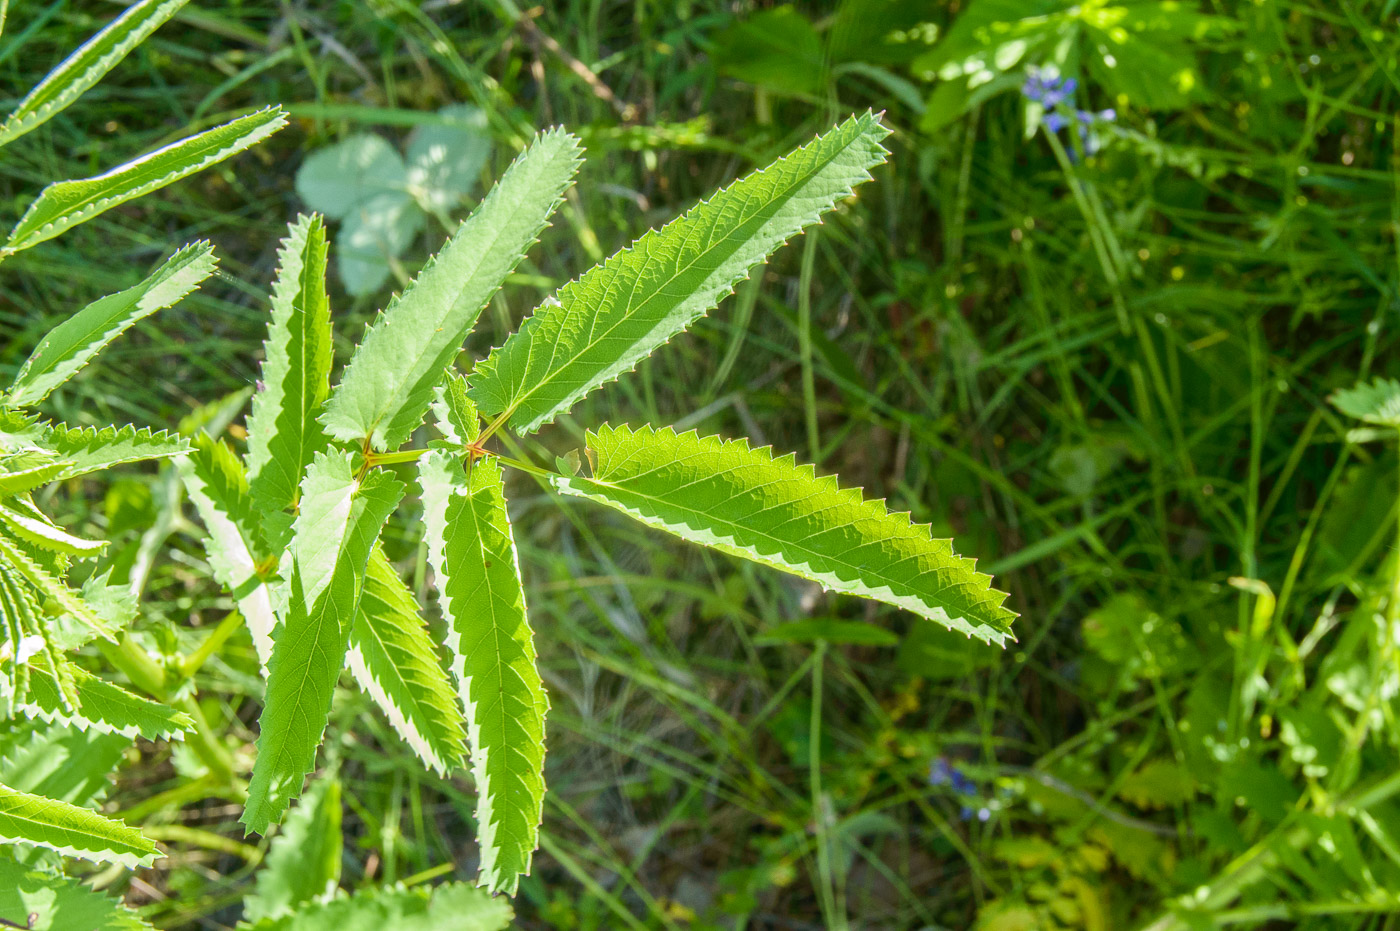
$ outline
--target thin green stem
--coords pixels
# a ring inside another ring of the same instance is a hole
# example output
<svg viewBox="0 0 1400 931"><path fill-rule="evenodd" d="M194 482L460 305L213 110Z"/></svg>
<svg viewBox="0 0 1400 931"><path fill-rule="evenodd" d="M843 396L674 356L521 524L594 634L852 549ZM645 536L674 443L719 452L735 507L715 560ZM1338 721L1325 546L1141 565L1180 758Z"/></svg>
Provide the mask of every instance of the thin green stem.
<svg viewBox="0 0 1400 931"><path fill-rule="evenodd" d="M819 896L827 927L839 931L848 927L844 910L837 907L834 876L831 862L826 807L823 802L821 776L821 745L824 659L827 645L825 640L817 640L812 666L812 702L809 723L809 783L813 824L815 829L819 879Z"/></svg>
<svg viewBox="0 0 1400 931"><path fill-rule="evenodd" d="M820 456L820 443L817 414L812 352L811 319L811 289L817 242L817 228L813 227L807 234L800 273L799 290L799 346L803 395L809 456L815 461Z"/></svg>

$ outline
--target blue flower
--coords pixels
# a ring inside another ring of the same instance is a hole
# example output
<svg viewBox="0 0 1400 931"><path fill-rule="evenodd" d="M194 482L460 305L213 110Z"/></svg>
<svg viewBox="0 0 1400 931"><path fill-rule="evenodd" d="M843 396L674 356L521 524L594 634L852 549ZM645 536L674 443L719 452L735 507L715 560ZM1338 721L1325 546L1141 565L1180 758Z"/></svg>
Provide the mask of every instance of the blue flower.
<svg viewBox="0 0 1400 931"><path fill-rule="evenodd" d="M951 765L945 757L940 756L933 761L930 767L928 779L930 785L935 786L949 785L957 794L972 795L976 793L976 785L961 770Z"/></svg>
<svg viewBox="0 0 1400 931"><path fill-rule="evenodd" d="M1090 132L1090 127L1097 122L1113 122L1116 118L1116 110L1110 109L1094 112L1076 109L1074 95L1078 85L1076 79L1047 76L1042 70L1033 68L1028 71L1027 78L1022 88L1023 97L1044 107L1043 125L1052 133L1057 133L1073 124L1077 127L1084 153L1091 155L1098 151L1101 142ZM1074 113L1073 121L1065 114L1064 109L1072 109Z"/></svg>

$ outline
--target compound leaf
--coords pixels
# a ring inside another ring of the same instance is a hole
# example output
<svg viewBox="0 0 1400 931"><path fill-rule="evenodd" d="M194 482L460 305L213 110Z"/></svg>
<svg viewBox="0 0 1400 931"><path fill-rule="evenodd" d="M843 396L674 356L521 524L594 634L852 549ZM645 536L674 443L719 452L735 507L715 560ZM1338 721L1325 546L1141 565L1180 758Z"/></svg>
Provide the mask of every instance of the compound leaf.
<svg viewBox="0 0 1400 931"><path fill-rule="evenodd" d="M264 868L257 873L255 892L244 901L244 920L253 923L291 913L296 907L325 895L336 887L341 873L342 837L341 785L337 777L329 775L312 782L306 793L291 812L281 830L271 843Z"/></svg>
<svg viewBox="0 0 1400 931"><path fill-rule="evenodd" d="M178 141L92 178L57 182L46 187L14 228L0 255L18 252L55 237L117 205L149 193L219 162L261 141L284 126L287 118L280 107L271 107L247 115L220 126Z"/></svg>
<svg viewBox="0 0 1400 931"><path fill-rule="evenodd" d="M491 896L487 892L464 883L447 883L429 891L424 889L382 888L364 890L351 896L305 906L294 913L258 926L257 931L403 931L501 931L510 926L514 913L508 900Z"/></svg>
<svg viewBox="0 0 1400 931"><path fill-rule="evenodd" d="M163 737L181 738L184 731L193 727L193 721L185 714L166 705L146 699L104 680L61 658L57 657L58 671L52 668L47 657L40 655L30 661L39 674L31 677L29 692L20 707L32 716L51 722L70 724L81 728L133 738L138 736L152 740ZM73 685L73 705L68 707L56 683L59 676Z"/></svg>
<svg viewBox="0 0 1400 931"><path fill-rule="evenodd" d="M284 622L275 633L257 750L243 822L252 832L265 833L268 825L279 820L291 799L299 796L304 778L311 769L327 722L335 685L344 664L348 636L360 599L366 562L378 533L402 496L404 488L390 473L375 470L358 480L353 473L350 453L319 453L313 461L302 484L300 509L294 529L290 598Z"/></svg>
<svg viewBox="0 0 1400 931"><path fill-rule="evenodd" d="M260 664L266 669L272 655L272 634L275 622L270 592L260 571L262 557L255 511L242 465L227 444L201 436L194 451L178 463L186 490L208 532L204 543L210 566L216 580L233 596L248 627Z"/></svg>
<svg viewBox="0 0 1400 931"><path fill-rule="evenodd" d="M357 442L368 436L376 450L397 448L420 423L446 367L452 362L479 314L542 231L574 175L580 160L579 140L566 132L554 130L538 135L531 146L519 156L436 257L420 273L415 281L383 311L367 332L330 399L321 420L335 439Z"/></svg>
<svg viewBox="0 0 1400 931"><path fill-rule="evenodd" d="M147 278L133 287L97 300L69 318L48 333L20 369L9 392L9 402L19 406L29 406L38 403L82 368L111 341L139 320L182 299L213 272L216 263L210 243L201 242L182 248Z"/></svg>
<svg viewBox="0 0 1400 931"><path fill-rule="evenodd" d="M35 869L11 860L0 860L0 918L6 919L15 927L26 928L28 914L40 915L40 922L30 927L44 931L67 931L74 928L83 931L150 931L151 926L117 899L106 896L78 880Z"/></svg>
<svg viewBox="0 0 1400 931"><path fill-rule="evenodd" d="M717 305L754 266L849 195L888 154L880 143L889 131L869 112L852 118L770 166L745 177L659 230L648 232L635 243L568 284L524 321L520 329L475 368L471 395L486 416L508 413L511 427L531 433L591 391L631 370L638 362Z"/></svg>
<svg viewBox="0 0 1400 931"><path fill-rule="evenodd" d="M67 57L34 87L0 126L0 147L34 129L71 104L94 85L132 50L185 5L189 0L143 0L134 4Z"/></svg>
<svg viewBox="0 0 1400 931"><path fill-rule="evenodd" d="M316 417L329 392L329 374L332 356L330 315L325 283L327 248L325 226L319 216L299 216L281 243L279 267L272 297L272 310L261 373L261 389L254 395L248 423L247 484L259 511L280 510L295 505L299 482L313 455L326 447L328 440Z"/></svg>
<svg viewBox="0 0 1400 931"><path fill-rule="evenodd" d="M348 662L353 675L424 764L444 775L463 764L463 737L461 708L413 595L378 546L368 561L360 605L349 637Z"/></svg>
<svg viewBox="0 0 1400 931"><path fill-rule="evenodd" d="M535 651L527 618L518 561L507 513L500 466L489 458L474 463L468 476L462 459L436 449L419 460L429 558L449 629L447 638L461 699L466 709L474 778L478 792L477 817L481 852L480 883L494 892L514 894L521 874L528 874L542 816L545 719L548 703L536 665Z"/></svg>
<svg viewBox="0 0 1400 931"><path fill-rule="evenodd" d="M155 845L138 830L125 824L71 804L18 791L0 784L0 841L30 843L67 855L98 862L111 862L128 866L149 865L158 855Z"/></svg>
<svg viewBox="0 0 1400 931"><path fill-rule="evenodd" d="M927 525L912 524L908 514L887 512L883 502L864 499L858 490L841 488L835 477L818 477L812 465L799 466L791 455L774 459L771 449L750 449L746 440L732 441L663 429L606 426L588 433L588 447L594 462L593 477L554 477L551 482L563 493L594 500L683 539L796 574L833 591L884 601L989 643L1003 644L1009 637L1014 613L1002 605L1006 595L989 587L991 577L975 571L975 561L955 554L949 540L934 540Z"/></svg>

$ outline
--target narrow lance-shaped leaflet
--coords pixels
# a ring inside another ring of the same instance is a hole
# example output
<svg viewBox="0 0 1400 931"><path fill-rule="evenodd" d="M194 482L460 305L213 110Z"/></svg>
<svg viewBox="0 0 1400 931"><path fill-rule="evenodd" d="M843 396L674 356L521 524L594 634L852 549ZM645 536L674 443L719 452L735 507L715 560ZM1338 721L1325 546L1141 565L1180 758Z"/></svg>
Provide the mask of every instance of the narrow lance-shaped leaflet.
<svg viewBox="0 0 1400 931"><path fill-rule="evenodd" d="M254 395L247 425L248 436L247 469L249 491L259 513L294 506L300 481L314 454L326 448L328 440L317 418L328 393L332 355L330 314L326 286L327 245L324 224L319 216L300 216L290 227L281 244L259 392Z"/></svg>
<svg viewBox="0 0 1400 931"><path fill-rule="evenodd" d="M437 449L421 457L420 469L429 557L448 623L452 665L466 712L474 775L478 793L477 816L481 852L480 883L493 891L514 894L521 875L528 873L537 842L543 803L544 722L548 703L539 675L526 611L517 557L505 504L500 466L490 458L475 462L468 476L463 459Z"/></svg>
<svg viewBox="0 0 1400 931"><path fill-rule="evenodd" d="M929 527L912 523L908 514L889 512L881 501L865 500L858 490L841 488L835 477L819 477L812 466L799 466L791 455L775 458L770 449L751 449L745 440L731 441L662 429L605 426L587 434L593 477L559 476L551 479L558 491L602 503L644 523L693 542L795 574L835 591L886 602L988 643L1005 644L1016 615L1002 604L1006 595L990 587L991 576L975 571L975 560L954 554L950 541L932 538Z"/></svg>
<svg viewBox="0 0 1400 931"><path fill-rule="evenodd" d="M258 750L242 821L252 832L263 833L283 815L289 802L300 794L304 778L311 769L326 726L335 684L344 665L348 634L360 600L365 567L377 535L403 495L404 486L389 473L374 469L359 481L353 473L351 455L331 451L315 457L302 484L300 510L294 529L290 598L284 623L276 630L260 727Z"/></svg>

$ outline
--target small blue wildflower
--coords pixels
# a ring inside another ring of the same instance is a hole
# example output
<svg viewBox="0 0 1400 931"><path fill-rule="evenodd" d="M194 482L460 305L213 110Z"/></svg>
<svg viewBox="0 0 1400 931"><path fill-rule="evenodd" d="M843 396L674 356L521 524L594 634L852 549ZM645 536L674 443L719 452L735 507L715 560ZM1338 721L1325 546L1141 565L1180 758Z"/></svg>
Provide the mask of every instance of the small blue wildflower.
<svg viewBox="0 0 1400 931"><path fill-rule="evenodd" d="M956 793L966 795L976 794L976 785L961 770L951 765L945 757L940 756L934 760L930 767L928 780L930 785L935 786L949 785Z"/></svg>
<svg viewBox="0 0 1400 931"><path fill-rule="evenodd" d="M1090 156L1099 150L1101 143L1089 130L1096 122L1113 122L1116 118L1116 110L1110 109L1094 112L1076 109L1073 97L1077 88L1077 79L1048 76L1042 70L1031 68L1021 91L1028 100L1040 104L1046 111L1042 122L1050 133L1057 133L1071 125L1075 125L1079 134L1084 152ZM1074 109L1073 122L1062 109ZM1076 157L1076 152L1070 152L1071 158Z"/></svg>
<svg viewBox="0 0 1400 931"><path fill-rule="evenodd" d="M984 806L980 807L975 810L967 806L963 806L960 811L960 820L965 821L971 821L974 817L981 822L987 822L991 816L991 811L989 807Z"/></svg>

